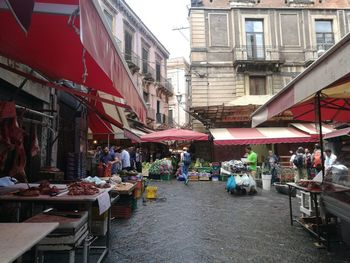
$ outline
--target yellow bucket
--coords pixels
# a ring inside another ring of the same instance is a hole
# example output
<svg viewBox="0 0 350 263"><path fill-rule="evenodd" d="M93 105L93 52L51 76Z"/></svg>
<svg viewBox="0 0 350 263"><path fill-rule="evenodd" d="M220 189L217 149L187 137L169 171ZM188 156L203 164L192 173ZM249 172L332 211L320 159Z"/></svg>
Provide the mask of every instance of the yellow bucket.
<svg viewBox="0 0 350 263"><path fill-rule="evenodd" d="M147 186L146 191L146 198L149 199L153 199L157 198L157 190L158 188L154 186Z"/></svg>

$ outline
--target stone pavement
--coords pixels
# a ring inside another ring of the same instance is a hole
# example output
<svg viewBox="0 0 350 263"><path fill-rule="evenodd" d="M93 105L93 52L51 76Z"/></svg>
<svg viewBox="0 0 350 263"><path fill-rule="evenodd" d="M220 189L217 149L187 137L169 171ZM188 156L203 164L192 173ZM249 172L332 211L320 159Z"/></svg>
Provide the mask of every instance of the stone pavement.
<svg viewBox="0 0 350 263"><path fill-rule="evenodd" d="M180 182L173 181L169 182L153 182L149 183L158 187L158 194L160 200L152 202L143 202L139 200L137 209L130 220L113 220L111 227L111 250L105 262L110 263L120 262L125 263L138 262L179 262L183 263L192 262L304 262L350 262L350 247L340 247L337 243L333 244L333 253L329 253L324 249L318 249L313 245L314 239L304 230L297 226L290 226L289 217L288 196L276 193L274 189L267 191L259 190L259 194L255 196L233 196L224 191L224 182L192 182L187 186ZM296 206L297 199L293 198Z"/></svg>

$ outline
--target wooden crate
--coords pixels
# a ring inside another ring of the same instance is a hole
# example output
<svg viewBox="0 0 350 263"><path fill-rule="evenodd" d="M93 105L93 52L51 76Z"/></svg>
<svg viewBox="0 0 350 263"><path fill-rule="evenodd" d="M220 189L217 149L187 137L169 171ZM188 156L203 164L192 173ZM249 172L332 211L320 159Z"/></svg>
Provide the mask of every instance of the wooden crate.
<svg viewBox="0 0 350 263"><path fill-rule="evenodd" d="M210 177L206 176L200 176L199 179L199 181L210 181Z"/></svg>
<svg viewBox="0 0 350 263"><path fill-rule="evenodd" d="M189 181L198 181L199 176L188 176Z"/></svg>

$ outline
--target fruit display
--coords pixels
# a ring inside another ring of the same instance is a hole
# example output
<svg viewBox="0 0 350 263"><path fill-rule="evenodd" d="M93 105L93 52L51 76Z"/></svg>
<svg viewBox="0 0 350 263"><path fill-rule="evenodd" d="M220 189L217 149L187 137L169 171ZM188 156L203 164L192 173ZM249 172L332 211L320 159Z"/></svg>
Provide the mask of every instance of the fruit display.
<svg viewBox="0 0 350 263"><path fill-rule="evenodd" d="M168 175L172 174L172 168L171 161L166 159L161 159L163 160L157 160L151 164L150 168L149 169L149 173L151 174Z"/></svg>

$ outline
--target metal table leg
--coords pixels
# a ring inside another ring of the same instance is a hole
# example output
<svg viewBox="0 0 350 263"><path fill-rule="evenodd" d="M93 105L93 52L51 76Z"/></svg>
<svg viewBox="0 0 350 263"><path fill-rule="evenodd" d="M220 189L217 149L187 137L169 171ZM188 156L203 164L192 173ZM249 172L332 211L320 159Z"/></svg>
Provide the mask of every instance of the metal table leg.
<svg viewBox="0 0 350 263"><path fill-rule="evenodd" d="M292 204L292 187L289 185L288 184L289 190L289 200L290 216L290 222L293 227L293 219Z"/></svg>
<svg viewBox="0 0 350 263"><path fill-rule="evenodd" d="M317 239L318 245L321 245L321 241L320 228L320 218L318 206L317 194L310 193L314 201L315 206L316 218L316 225Z"/></svg>

